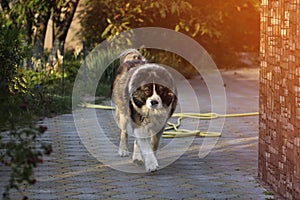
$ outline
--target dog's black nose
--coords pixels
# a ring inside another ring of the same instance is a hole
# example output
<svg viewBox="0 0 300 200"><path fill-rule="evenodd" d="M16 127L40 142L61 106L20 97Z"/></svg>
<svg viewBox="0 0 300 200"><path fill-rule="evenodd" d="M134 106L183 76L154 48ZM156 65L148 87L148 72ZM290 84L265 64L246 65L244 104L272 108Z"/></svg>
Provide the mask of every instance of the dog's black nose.
<svg viewBox="0 0 300 200"><path fill-rule="evenodd" d="M151 100L151 102L150 102L152 106L157 105L159 102L156 100Z"/></svg>

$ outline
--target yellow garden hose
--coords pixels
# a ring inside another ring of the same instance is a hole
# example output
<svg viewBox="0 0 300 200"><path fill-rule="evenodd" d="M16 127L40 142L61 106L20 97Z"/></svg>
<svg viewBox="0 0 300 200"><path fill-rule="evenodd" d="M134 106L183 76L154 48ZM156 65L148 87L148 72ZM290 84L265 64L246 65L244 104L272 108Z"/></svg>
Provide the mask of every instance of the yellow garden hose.
<svg viewBox="0 0 300 200"><path fill-rule="evenodd" d="M249 113L228 114L207 113L175 113L171 116L174 117L178 117L177 120L177 124L169 122L167 122L168 128L167 126L162 136L165 138L184 137L189 136L213 137L220 137L222 133L218 132L202 132L199 130L194 130L194 131L183 129L178 129L178 128L181 124L181 120L184 118L191 118L203 120L209 120L223 117L241 117L252 116L256 116L260 113L256 112L251 112ZM168 131L170 130L175 130L173 131Z"/></svg>
<svg viewBox="0 0 300 200"><path fill-rule="evenodd" d="M181 124L181 120L184 118L190 118L204 120L209 120L218 118L239 117L256 116L260 113L256 112L250 112L248 113L227 114L207 113L174 113L171 118L176 117L177 117L177 123L175 124L176 123L167 122L167 126L164 131L162 137L167 138L194 136L209 137L218 137L222 136L220 132L202 132L199 130L195 130L179 129L179 128ZM90 108L104 109L107 110L112 110L116 108L112 107L113 106L98 105L87 103L82 103L78 105L81 107Z"/></svg>
<svg viewBox="0 0 300 200"><path fill-rule="evenodd" d="M99 105L87 103L80 103L79 106L81 107L90 108L94 108L108 110L113 110L116 108L112 106Z"/></svg>

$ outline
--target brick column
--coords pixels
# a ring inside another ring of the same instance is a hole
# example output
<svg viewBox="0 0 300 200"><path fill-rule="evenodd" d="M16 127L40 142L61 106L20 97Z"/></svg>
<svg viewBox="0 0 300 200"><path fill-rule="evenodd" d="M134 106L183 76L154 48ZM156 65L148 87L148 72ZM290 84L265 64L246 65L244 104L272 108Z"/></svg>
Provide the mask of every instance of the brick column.
<svg viewBox="0 0 300 200"><path fill-rule="evenodd" d="M271 185L274 190L283 196L288 199L300 199L300 0L262 0L261 25L261 44L260 49L261 59L260 82L260 98L259 143L259 175L262 180Z"/></svg>

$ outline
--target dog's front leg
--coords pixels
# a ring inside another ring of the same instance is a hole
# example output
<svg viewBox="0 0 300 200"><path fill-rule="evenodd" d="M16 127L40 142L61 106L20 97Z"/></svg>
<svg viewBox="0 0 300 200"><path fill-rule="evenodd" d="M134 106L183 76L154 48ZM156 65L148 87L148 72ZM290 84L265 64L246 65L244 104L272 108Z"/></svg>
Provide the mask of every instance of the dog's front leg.
<svg viewBox="0 0 300 200"><path fill-rule="evenodd" d="M164 129L163 127L162 130L157 133L152 133L151 138L151 142L152 150L154 151L155 155L156 155L160 139L163 133Z"/></svg>
<svg viewBox="0 0 300 200"><path fill-rule="evenodd" d="M144 129L140 128L138 128L134 130L134 132L136 139L137 144L144 159L144 164L147 172L152 172L157 170L159 166L156 158L151 146L150 141L150 135L148 136Z"/></svg>

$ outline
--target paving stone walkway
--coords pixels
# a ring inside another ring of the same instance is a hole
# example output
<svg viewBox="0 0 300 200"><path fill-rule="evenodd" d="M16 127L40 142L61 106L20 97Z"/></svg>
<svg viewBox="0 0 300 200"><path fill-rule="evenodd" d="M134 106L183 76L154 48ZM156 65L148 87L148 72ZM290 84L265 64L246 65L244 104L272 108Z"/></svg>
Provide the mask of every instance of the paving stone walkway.
<svg viewBox="0 0 300 200"><path fill-rule="evenodd" d="M52 199L127 199L131 200L140 199L253 199L273 199L273 195L268 195L268 191L257 181L257 166L258 116L233 118L226 118L222 134L214 147L206 157L202 158L198 156L199 150L204 143L205 138L197 137L190 139L177 139L168 151L158 155L158 160L162 167L159 171L152 174L143 173L143 168L136 166L130 161L130 157L124 158L119 158L115 149L106 149L118 142L118 130L114 121L112 111L88 109L80 109L74 113L77 120L77 130L74 121L74 116L70 114L58 116L50 119L45 119L44 123L49 127L44 139L52 143L54 151L36 171L37 183L27 188L24 193L31 199L47 200ZM227 98L227 113L253 112L258 111L258 69L244 69L240 70L222 71ZM189 81L195 92L201 112L210 112L210 98L205 83L199 76ZM206 130L211 121L183 120L183 126L188 127L198 124L196 128ZM98 131L99 127L93 123L92 116L95 116L108 140L103 142ZM7 175L3 170L1 174L0 187L4 185ZM161 147L167 147L173 140L163 138ZM183 96L188 107L193 111L195 105L188 101L188 96ZM13 199L20 199L17 193L12 195ZM179 156L187 143L189 147ZM131 172L136 170L137 173L123 172L127 170ZM108 151L101 152L104 148ZM78 134L78 130L84 135Z"/></svg>

